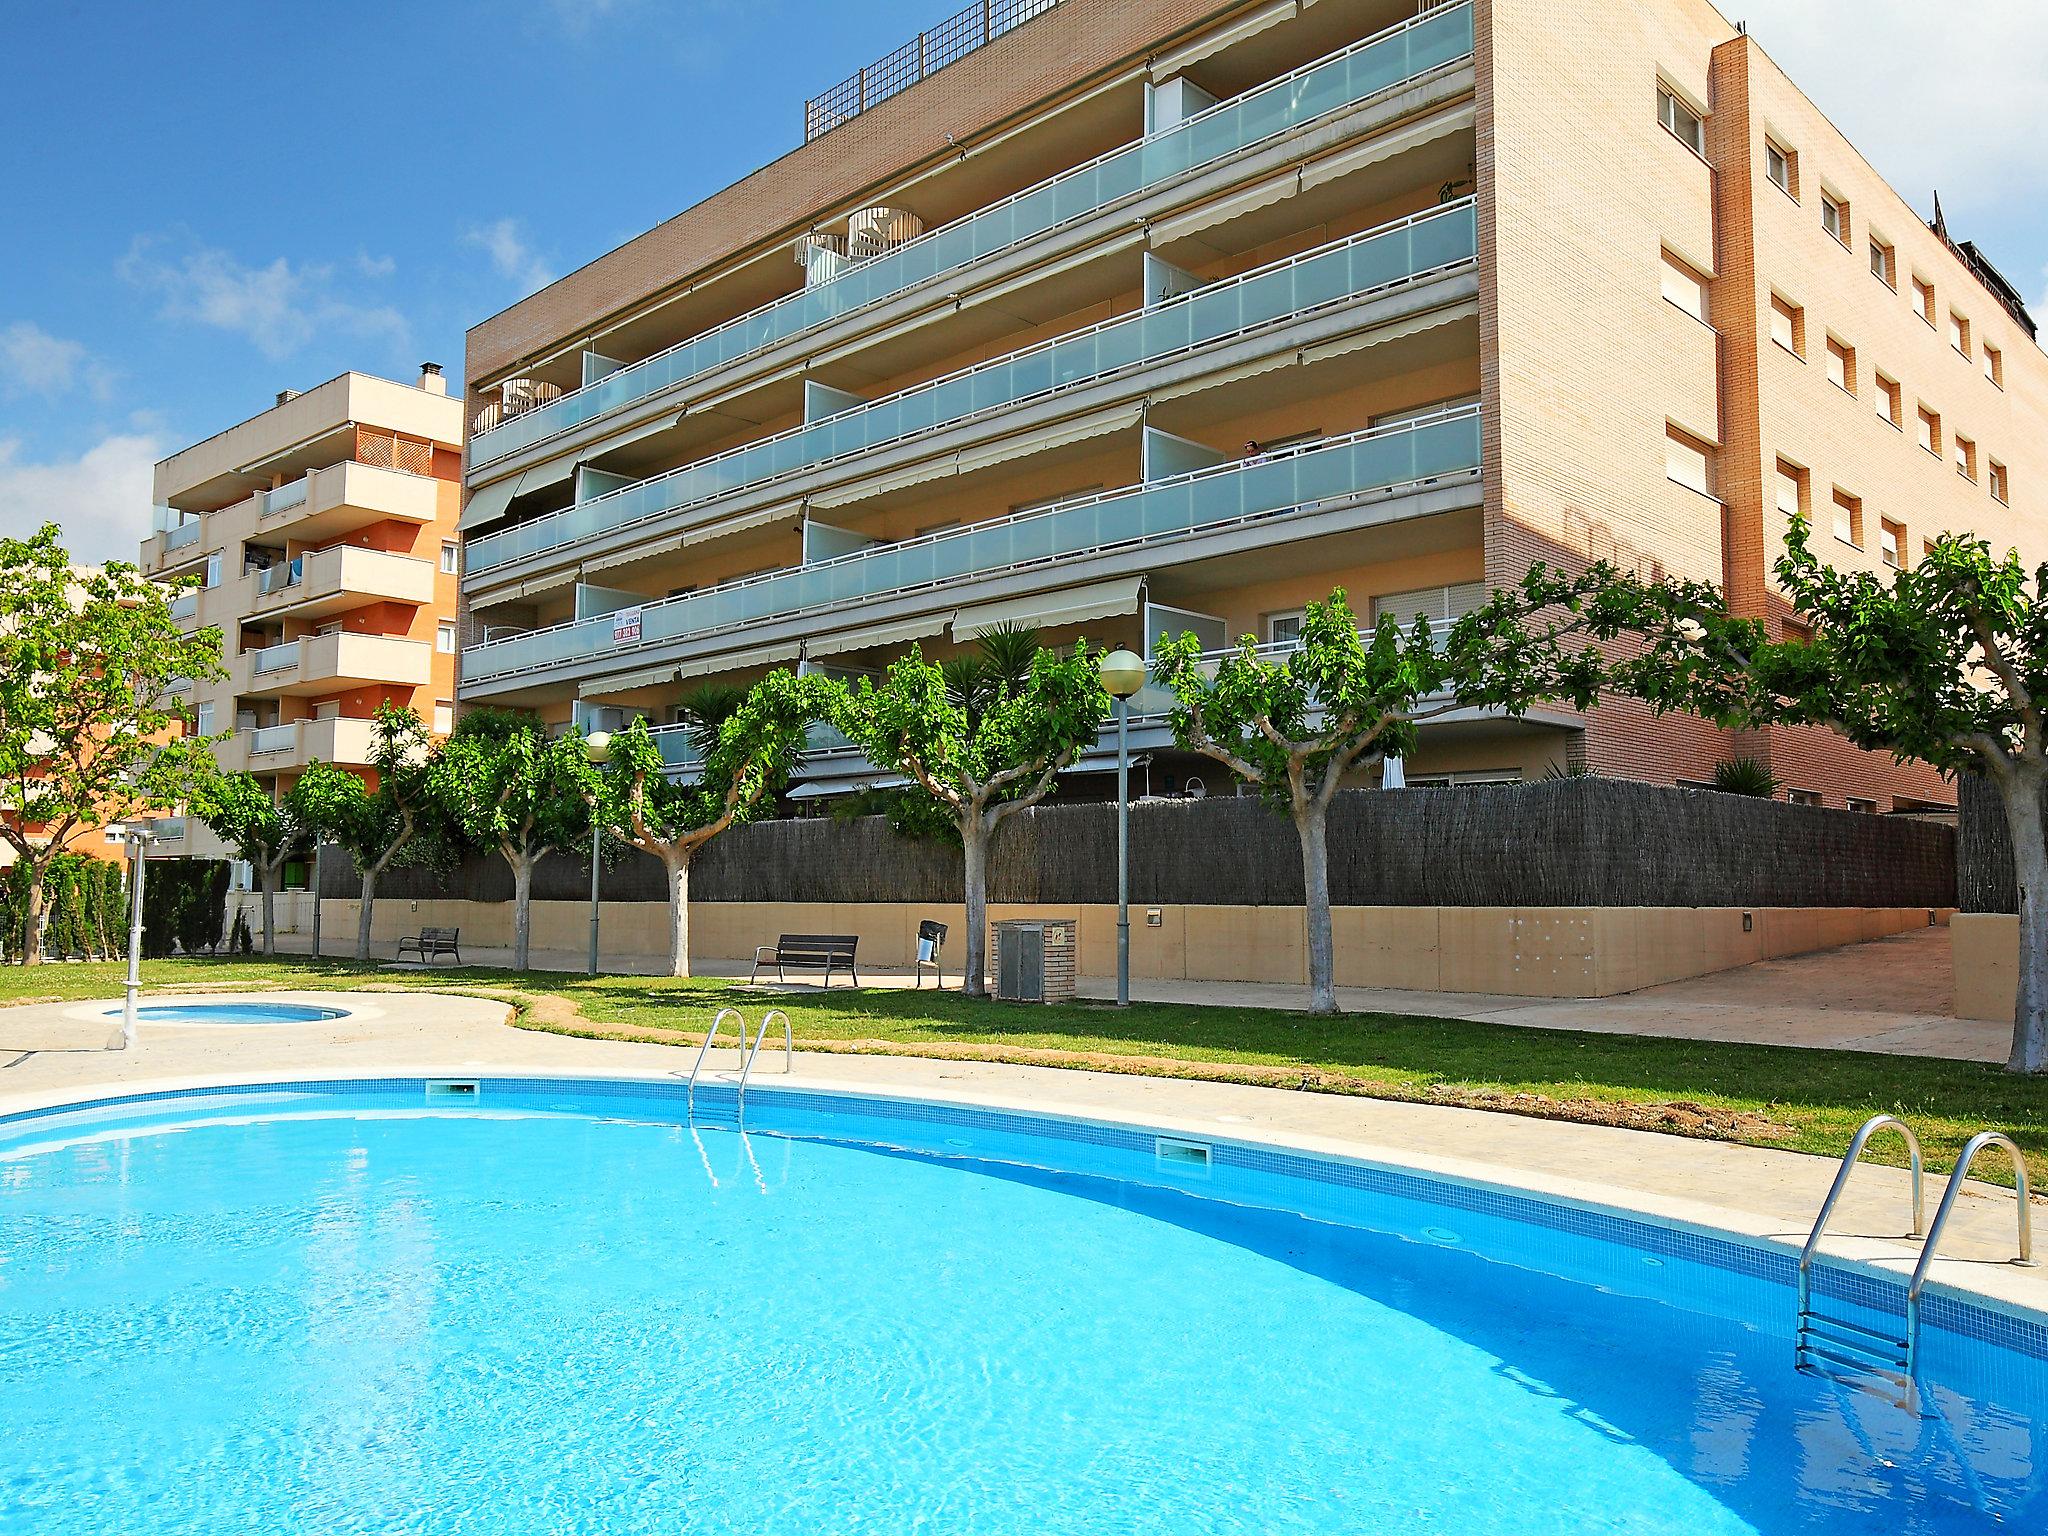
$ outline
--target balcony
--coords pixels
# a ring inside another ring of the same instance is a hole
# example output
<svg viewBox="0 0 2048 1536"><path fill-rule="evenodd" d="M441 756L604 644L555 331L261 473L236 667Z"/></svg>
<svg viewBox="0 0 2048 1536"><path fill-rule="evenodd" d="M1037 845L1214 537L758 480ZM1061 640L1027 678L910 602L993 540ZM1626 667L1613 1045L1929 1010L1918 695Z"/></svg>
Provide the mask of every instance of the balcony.
<svg viewBox="0 0 2048 1536"><path fill-rule="evenodd" d="M517 559L704 505L719 498L961 422L1063 392L1471 263L1476 253L1476 209L1469 198L1269 265L1148 308L906 390L667 473L469 543L466 566L472 576Z"/></svg>
<svg viewBox="0 0 2048 1536"><path fill-rule="evenodd" d="M203 527L203 518L160 505L153 509L153 534L142 546L139 564L146 575L164 575L176 570L195 567L204 554L200 544Z"/></svg>
<svg viewBox="0 0 2048 1536"><path fill-rule="evenodd" d="M432 647L426 642L381 635L335 632L308 636L247 654L240 692L261 696L322 694L359 686L423 686L431 680Z"/></svg>
<svg viewBox="0 0 2048 1536"><path fill-rule="evenodd" d="M371 761L376 727L374 720L340 717L305 719L239 733L248 771L262 773L300 770L315 760L352 766L367 766Z"/></svg>
<svg viewBox="0 0 2048 1536"><path fill-rule="evenodd" d="M263 534L314 542L338 538L363 527L390 520L422 524L432 523L438 515L441 481L423 475L346 460L321 469L259 498L259 525Z"/></svg>
<svg viewBox="0 0 2048 1536"><path fill-rule="evenodd" d="M934 278L979 263L1208 165L1218 163L1324 116L1399 87L1473 52L1472 7L1462 4L1412 19L1129 145L1045 181L861 264L492 426L473 435L468 453L472 470L708 373Z"/></svg>
<svg viewBox="0 0 2048 1536"><path fill-rule="evenodd" d="M431 561L351 546L332 546L271 567L260 573L252 613L266 617L289 615L313 620L381 600L418 606L433 601L436 568Z"/></svg>
<svg viewBox="0 0 2048 1536"><path fill-rule="evenodd" d="M883 599L929 593L950 606L976 580L1044 573L1040 585L1059 586L1111 573L1103 567L1120 563L1141 572L1181 545L1181 560L1225 533L1245 532L1254 544L1300 534L1311 517L1351 506L1362 496L1476 477L1480 456L1479 414L1469 406L1394 427L1367 431L1264 462L1227 465L889 545L642 606L635 652L660 653L773 621L801 618L813 628L829 627L835 614L867 619ZM471 647L463 656L463 682L500 692L515 679L576 663L618 658L615 622L608 614Z"/></svg>
<svg viewBox="0 0 2048 1536"><path fill-rule="evenodd" d="M199 600L197 592L186 592L171 601L168 605L168 613L173 622L182 625L197 618Z"/></svg>

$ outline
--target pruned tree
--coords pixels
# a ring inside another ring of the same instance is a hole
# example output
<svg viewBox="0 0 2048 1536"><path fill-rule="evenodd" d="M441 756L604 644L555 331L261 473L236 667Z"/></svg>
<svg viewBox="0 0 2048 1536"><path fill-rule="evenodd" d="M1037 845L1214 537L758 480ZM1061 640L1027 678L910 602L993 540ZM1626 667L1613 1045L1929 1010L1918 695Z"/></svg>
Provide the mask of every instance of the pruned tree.
<svg viewBox="0 0 2048 1536"><path fill-rule="evenodd" d="M724 830L757 814L797 765L809 725L821 716L827 697L825 680L776 669L757 681L724 720L692 783L669 774L643 719L610 737L609 758L600 771L584 770L584 796L608 836L657 857L664 866L670 913L670 972L675 977L689 976L689 872L695 853ZM572 745L580 757L581 739Z"/></svg>
<svg viewBox="0 0 2048 1536"><path fill-rule="evenodd" d="M938 666L926 661L917 647L890 665L880 682L864 677L856 688L837 688L834 721L876 766L906 774L956 826L963 852L966 917L965 990L968 996L986 997L986 920L988 864L993 839L1008 818L1045 798L1064 769L1096 742L1109 701L1097 671L1097 656L1084 641L1064 654L1006 637L991 636L973 657Z"/></svg>
<svg viewBox="0 0 2048 1536"><path fill-rule="evenodd" d="M585 781L580 737L550 737L538 716L514 710L479 709L466 714L436 756L429 773L429 787L448 824L472 845L499 853L512 872L514 888L514 968L525 971L530 955L532 878L535 867L548 854L589 838L590 814L582 792Z"/></svg>
<svg viewBox="0 0 2048 1536"><path fill-rule="evenodd" d="M349 852L362 879L355 959L369 960L377 882L388 869L432 860L446 851L445 825L429 785L436 750L418 714L386 703L376 711L371 761L375 776L374 788L352 772L321 777L317 803L308 807L318 826Z"/></svg>
<svg viewBox="0 0 2048 1536"><path fill-rule="evenodd" d="M261 893L263 954L275 953L275 901L287 864L310 853L324 829L334 821L336 805L347 805L352 794L360 794L362 780L332 764L314 760L281 796L248 772L222 773L203 764L192 775L187 807L253 868Z"/></svg>
<svg viewBox="0 0 2048 1536"><path fill-rule="evenodd" d="M64 852L105 826L150 811L174 809L184 796L187 759L161 749L187 717L176 687L222 677L220 630L207 628L186 636L168 610L175 588L145 580L133 565L113 561L99 569L74 567L54 523L27 539L0 538L0 837L12 850L25 882L26 936L21 959L29 965L41 961L48 871Z"/></svg>
<svg viewBox="0 0 2048 1536"><path fill-rule="evenodd" d="M1808 523L1795 517L1775 569L1778 584L1811 635L1772 642L1764 622L1730 615L1720 592L1707 585L1673 582L1641 586L1633 625L1649 642L1642 653L1615 671L1615 683L1665 711L1683 708L1738 730L1793 723L1832 727L1858 746L1928 763L1946 773L1979 772L1998 790L2011 839L2018 885L2019 940L2017 1004L2009 1066L2014 1072L2048 1072L2048 839L2044 839L2044 799L2048 788L2048 563L2030 572L2015 551L1998 557L1984 540L1950 533L1937 540L1917 564L1889 575L1834 570L1811 552Z"/></svg>
<svg viewBox="0 0 2048 1536"><path fill-rule="evenodd" d="M1406 629L1387 623L1362 636L1343 589L1307 607L1298 644L1281 652L1246 637L1236 651L1215 664L1205 662L1197 636L1163 637L1155 656L1156 675L1177 695L1171 719L1178 744L1222 764L1294 823L1300 846L1304 879L1311 1011L1336 1013L1327 829L1329 806L1349 775L1386 757L1412 755L1422 723L1454 711L1484 706L1515 717L1543 699L1565 699L1587 708L1597 695L1605 661L1593 635L1615 623L1596 603L1613 586L1613 571L1602 565L1574 578L1538 564L1517 587L1499 589L1486 604L1441 632L1424 617Z"/></svg>

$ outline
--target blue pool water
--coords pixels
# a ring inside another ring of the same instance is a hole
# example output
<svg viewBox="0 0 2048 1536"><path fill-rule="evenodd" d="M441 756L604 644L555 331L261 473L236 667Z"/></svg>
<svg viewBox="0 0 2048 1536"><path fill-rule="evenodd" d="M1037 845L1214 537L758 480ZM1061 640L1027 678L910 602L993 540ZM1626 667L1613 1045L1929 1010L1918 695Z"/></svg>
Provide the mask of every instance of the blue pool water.
<svg viewBox="0 0 2048 1536"><path fill-rule="evenodd" d="M1400 1175L1216 1144L1208 1162L1132 1131L961 1111L761 1091L749 1095L749 1131L683 1124L675 1089L487 1081L453 1107L418 1082L161 1099L0 1125L0 1533L722 1533L1041 1536L1183 1533L1949 1532L2041 1529L2048 1518L2048 1356L1969 1335L1983 1320L1929 1336L1931 1418L1792 1371L1789 1292L1779 1256Z"/></svg>
<svg viewBox="0 0 2048 1536"><path fill-rule="evenodd" d="M302 1023L345 1017L348 1010L295 1004L230 1003L166 1003L140 1005L136 1016L142 1022L215 1026ZM107 1010L108 1017L120 1017L124 1010L116 1008Z"/></svg>

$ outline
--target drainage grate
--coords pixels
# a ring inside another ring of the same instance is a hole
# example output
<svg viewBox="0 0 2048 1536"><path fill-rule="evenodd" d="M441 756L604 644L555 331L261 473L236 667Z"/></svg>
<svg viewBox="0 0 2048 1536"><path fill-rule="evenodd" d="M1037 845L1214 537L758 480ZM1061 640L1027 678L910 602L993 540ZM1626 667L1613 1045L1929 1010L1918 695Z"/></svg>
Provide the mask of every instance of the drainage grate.
<svg viewBox="0 0 2048 1536"><path fill-rule="evenodd" d="M1171 1168L1181 1173L1206 1176L1210 1170L1212 1150L1210 1144L1169 1137L1159 1137L1154 1140L1157 1165Z"/></svg>
<svg viewBox="0 0 2048 1536"><path fill-rule="evenodd" d="M480 1094L480 1083L476 1080L430 1080L426 1080L425 1095L428 1100L453 1099L475 1100Z"/></svg>

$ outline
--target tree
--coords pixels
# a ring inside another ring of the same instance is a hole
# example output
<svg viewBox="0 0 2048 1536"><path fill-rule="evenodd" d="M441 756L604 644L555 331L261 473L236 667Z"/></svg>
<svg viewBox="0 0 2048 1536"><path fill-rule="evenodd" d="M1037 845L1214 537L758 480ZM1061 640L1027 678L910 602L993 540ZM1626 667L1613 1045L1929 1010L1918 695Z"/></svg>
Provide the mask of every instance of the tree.
<svg viewBox="0 0 2048 1536"><path fill-rule="evenodd" d="M1937 540L1919 563L1883 579L1870 572L1836 572L1811 553L1807 522L1795 517L1775 569L1779 585L1811 636L1772 642L1762 621L1731 616L1717 589L1678 581L1642 586L1636 626L1649 644L1616 674L1615 683L1663 710L1688 709L1734 729L1806 723L1831 727L1859 746L1929 763L1946 773L1978 771L1999 791L2013 847L2019 899L2019 976L2010 1070L2048 1072L2048 855L2043 802L2048 775L2048 563L2029 573L2016 551L1997 558L1985 541L1951 533Z"/></svg>
<svg viewBox="0 0 2048 1536"><path fill-rule="evenodd" d="M30 539L0 538L0 836L12 849L27 883L24 964L41 960L47 873L63 851L107 825L153 810L171 810L182 796L181 757L160 760L164 741L186 718L173 685L222 677L220 630L182 634L169 609L170 588L144 579L134 566L114 561L97 570L73 568L55 524L46 524Z"/></svg>
<svg viewBox="0 0 2048 1536"><path fill-rule="evenodd" d="M431 860L446 851L445 826L429 788L434 750L418 713L388 704L379 705L370 758L377 777L374 790L353 773L341 772L320 781L318 802L308 807L315 823L350 853L362 879L355 959L369 960L376 884L387 869Z"/></svg>
<svg viewBox="0 0 2048 1536"><path fill-rule="evenodd" d="M666 775L661 756L642 719L611 737L609 760L600 772L584 767L585 798L607 835L659 858L666 872L670 914L670 975L689 976L689 870L696 851L729 827L754 815L797 765L807 727L823 712L827 686L822 678L777 669L751 686L742 704L725 718L693 784ZM572 748L580 759L581 741Z"/></svg>
<svg viewBox="0 0 2048 1536"><path fill-rule="evenodd" d="M864 677L856 689L838 688L833 711L836 724L875 765L907 774L953 823L962 844L966 914L965 990L968 996L986 997L986 917L988 861L993 838L1007 819L1046 798L1062 770L1096 742L1109 700L1097 673L1097 655L1082 641L1066 655L1038 647L1034 636L1021 667L1017 642L1006 638L981 646L969 664L949 663L944 669L924 660L917 646L890 666L880 682Z"/></svg>
<svg viewBox="0 0 2048 1536"><path fill-rule="evenodd" d="M584 782L582 740L571 735L551 739L537 716L515 710L477 709L466 715L438 753L429 774L429 789L447 822L473 844L499 853L512 871L514 886L514 965L519 970L527 969L530 948L532 875L540 859L589 836L590 816L581 792Z"/></svg>
<svg viewBox="0 0 2048 1536"><path fill-rule="evenodd" d="M1298 646L1283 656L1264 655L1251 637L1213 668L1202 660L1200 641L1190 633L1163 638L1154 660L1159 677L1177 695L1172 720L1177 742L1224 765L1294 823L1302 851L1312 1012L1336 1013L1327 831L1328 808L1349 773L1378 759L1412 754L1421 723L1456 710L1487 706L1517 716L1543 698L1566 698L1583 708L1592 704L1603 674L1603 655L1590 636L1613 623L1589 604L1609 590L1614 574L1602 565L1579 577L1563 576L1538 563L1518 587L1498 590L1488 603L1439 634L1425 617L1406 630L1389 623L1362 637L1343 589L1307 606Z"/></svg>
<svg viewBox="0 0 2048 1536"><path fill-rule="evenodd" d="M275 902L287 864L305 855L335 816L334 807L360 791L361 781L344 769L315 760L282 795L276 795L260 780L247 772L222 773L203 765L193 774L187 807L254 869L262 894L262 949L267 956L275 952Z"/></svg>

